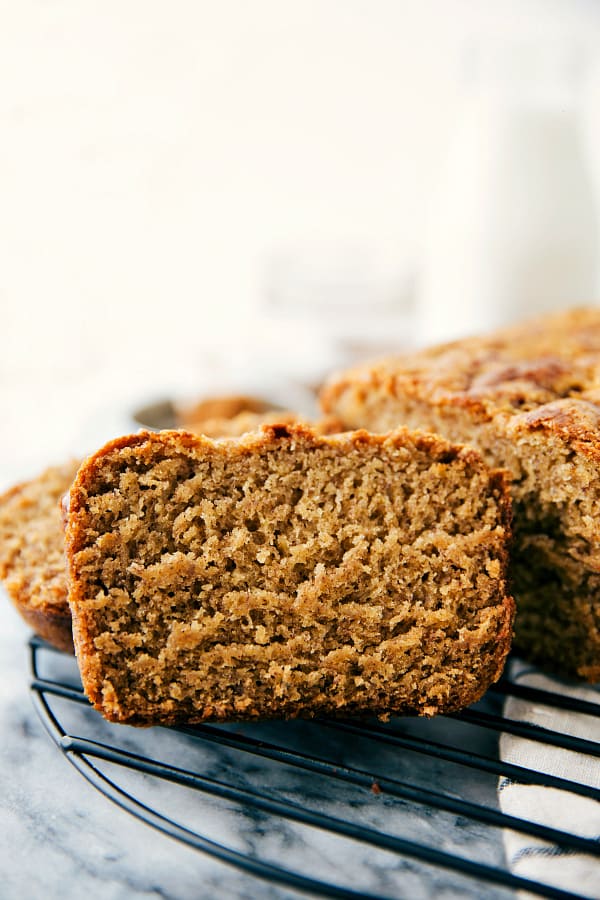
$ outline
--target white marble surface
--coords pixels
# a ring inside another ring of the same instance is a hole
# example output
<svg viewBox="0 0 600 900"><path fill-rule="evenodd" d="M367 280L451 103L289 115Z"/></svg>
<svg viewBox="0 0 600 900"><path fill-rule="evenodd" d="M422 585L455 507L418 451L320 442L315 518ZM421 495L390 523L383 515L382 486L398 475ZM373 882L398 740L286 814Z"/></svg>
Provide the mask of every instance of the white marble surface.
<svg viewBox="0 0 600 900"><path fill-rule="evenodd" d="M33 707L29 693L27 630L7 607L3 595L0 610L0 865L1 876L0 895L4 900L28 900L87 897L91 900L125 900L158 897L180 898L217 897L251 898L257 896L255 885L237 871L166 838L115 807L87 783L65 759L46 734ZM261 896L278 897L287 895L260 885Z"/></svg>

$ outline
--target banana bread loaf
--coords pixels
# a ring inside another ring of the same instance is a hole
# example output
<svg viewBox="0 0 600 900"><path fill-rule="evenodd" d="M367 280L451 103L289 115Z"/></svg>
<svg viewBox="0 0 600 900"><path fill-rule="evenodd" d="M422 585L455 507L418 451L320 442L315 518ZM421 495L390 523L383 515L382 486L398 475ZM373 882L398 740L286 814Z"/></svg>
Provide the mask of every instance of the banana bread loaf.
<svg viewBox="0 0 600 900"><path fill-rule="evenodd" d="M412 712L425 715L461 708L477 700L501 672L511 639L513 607L505 582L510 503L503 473L490 471L476 451L449 444L440 438L401 430L383 437L361 432L324 438L305 426L268 426L239 440L217 442L185 432L140 433L111 442L82 465L70 493L66 540L74 639L84 686L89 699L108 719L137 725L214 719Z"/></svg>
<svg viewBox="0 0 600 900"><path fill-rule="evenodd" d="M511 471L515 537L512 554L512 583L517 603L515 646L524 655L551 670L593 681L600 679L600 309L580 309L538 319L482 338L471 338L356 369L333 379L322 393L322 408L338 416L346 427L386 431L400 424L435 431L451 440L468 443L478 448L490 464Z"/></svg>
<svg viewBox="0 0 600 900"><path fill-rule="evenodd" d="M67 601L67 588L63 530L61 522L60 500L73 482L79 463L73 461L63 466L50 468L37 478L14 487L0 498L0 579L21 615L36 632L59 649L73 652L70 612Z"/></svg>

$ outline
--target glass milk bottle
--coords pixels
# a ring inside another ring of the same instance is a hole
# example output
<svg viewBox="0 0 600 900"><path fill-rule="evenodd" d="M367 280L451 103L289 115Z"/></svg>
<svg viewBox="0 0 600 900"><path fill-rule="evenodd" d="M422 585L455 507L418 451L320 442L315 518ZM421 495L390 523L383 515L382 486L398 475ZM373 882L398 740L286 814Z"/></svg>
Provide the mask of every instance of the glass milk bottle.
<svg viewBox="0 0 600 900"><path fill-rule="evenodd" d="M597 286L597 224L591 179L587 170L580 130L578 92L582 72L578 55L560 47L513 46L490 48L475 61L474 79L448 158L442 185L433 200L417 312L417 336L419 343L436 342L486 330L537 313L595 301Z"/></svg>

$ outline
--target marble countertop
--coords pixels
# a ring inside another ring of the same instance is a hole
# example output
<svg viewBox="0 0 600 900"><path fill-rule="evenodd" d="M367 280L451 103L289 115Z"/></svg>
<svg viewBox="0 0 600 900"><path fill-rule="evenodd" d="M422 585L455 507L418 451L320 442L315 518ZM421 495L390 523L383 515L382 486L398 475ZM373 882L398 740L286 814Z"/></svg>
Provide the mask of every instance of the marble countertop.
<svg viewBox="0 0 600 900"><path fill-rule="evenodd" d="M85 897L89 900L146 900L151 897L188 898L211 897L256 898L256 883L236 870L169 839L118 809L83 779L48 737L35 711L29 694L28 631L8 606L3 595L0 605L0 802L0 869L2 876L0 895L5 900L71 898ZM260 885L260 896L276 898L295 895Z"/></svg>

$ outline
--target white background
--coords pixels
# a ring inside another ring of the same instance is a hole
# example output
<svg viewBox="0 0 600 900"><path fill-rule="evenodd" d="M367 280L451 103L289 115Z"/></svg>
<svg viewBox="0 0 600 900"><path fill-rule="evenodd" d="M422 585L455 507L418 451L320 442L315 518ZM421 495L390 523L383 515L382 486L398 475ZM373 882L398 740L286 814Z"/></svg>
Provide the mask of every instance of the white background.
<svg viewBox="0 0 600 900"><path fill-rule="evenodd" d="M274 371L285 368L286 350L263 316L269 261L279 253L307 244L352 245L373 249L399 275L418 264L427 206L461 103L460 56L465 43L503 35L516 38L544 35L583 38L593 58L599 45L600 5L592 0L493 2L461 0L279 0L126 0L119 2L0 0L0 475L7 481L105 437L108 410L126 411L137 399L199 385L216 345L225 371L241 353L247 368L272 354ZM597 71L586 98L585 136L597 183L600 179L600 91ZM304 331L296 342L311 343Z"/></svg>

